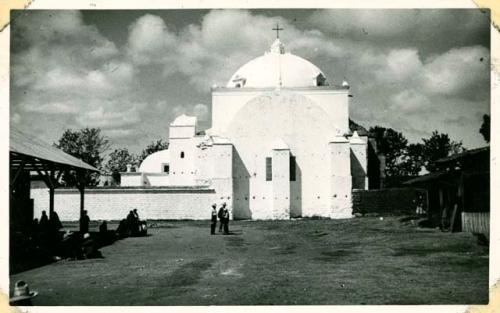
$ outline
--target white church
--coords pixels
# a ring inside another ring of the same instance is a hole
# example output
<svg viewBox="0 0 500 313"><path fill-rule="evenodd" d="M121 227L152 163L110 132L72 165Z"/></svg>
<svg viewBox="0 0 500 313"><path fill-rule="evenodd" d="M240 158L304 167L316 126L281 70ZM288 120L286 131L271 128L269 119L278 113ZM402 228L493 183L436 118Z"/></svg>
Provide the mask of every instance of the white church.
<svg viewBox="0 0 500 313"><path fill-rule="evenodd" d="M225 87L212 87L212 127L202 132L197 131L197 117L180 115L170 124L168 149L151 154L140 165L136 172L121 173L121 186L174 188L178 187L209 188L214 190L213 201L219 203L226 202L234 219L282 219L317 216L335 218L348 218L352 216L352 189L368 189L368 139L365 132L362 136L349 128L349 85L345 81L338 85L332 84L318 67L306 60L287 51L278 37L268 51L240 67L231 77ZM209 208L211 203L207 202L204 206Z"/></svg>

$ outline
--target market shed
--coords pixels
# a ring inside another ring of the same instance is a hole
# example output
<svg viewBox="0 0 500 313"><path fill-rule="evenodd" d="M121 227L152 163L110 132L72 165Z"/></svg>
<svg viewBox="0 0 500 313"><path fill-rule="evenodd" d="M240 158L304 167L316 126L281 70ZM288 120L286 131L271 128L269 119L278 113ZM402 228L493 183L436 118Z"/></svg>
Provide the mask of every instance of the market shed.
<svg viewBox="0 0 500 313"><path fill-rule="evenodd" d="M433 226L439 226L443 229L448 229L452 231L465 231L489 235L490 197L490 147L481 147L447 157L434 161L438 171L409 180L404 184L426 189L428 202L428 217Z"/></svg>
<svg viewBox="0 0 500 313"><path fill-rule="evenodd" d="M11 127L10 132L10 219L11 231L25 231L30 226L33 219L33 201L30 197L30 186L32 181L41 180L46 184L49 189L49 213L54 211L54 191L59 185L59 179L64 172L70 172L75 175L77 183L77 187L80 193L80 216L84 209L84 196L85 186L84 175L86 171L90 171L99 172L96 168L58 149L51 145Z"/></svg>

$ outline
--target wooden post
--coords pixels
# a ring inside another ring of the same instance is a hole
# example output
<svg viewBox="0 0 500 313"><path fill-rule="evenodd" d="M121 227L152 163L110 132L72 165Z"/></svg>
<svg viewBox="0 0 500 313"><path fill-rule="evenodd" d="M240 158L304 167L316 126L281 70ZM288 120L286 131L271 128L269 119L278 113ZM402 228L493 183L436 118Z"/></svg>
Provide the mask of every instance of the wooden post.
<svg viewBox="0 0 500 313"><path fill-rule="evenodd" d="M83 215L84 209L84 188L85 190L84 186L82 186L79 188L80 194L80 217L84 216Z"/></svg>
<svg viewBox="0 0 500 313"><path fill-rule="evenodd" d="M54 194L55 188L52 186L50 186L49 189L49 216L53 216L52 215L54 211Z"/></svg>
<svg viewBox="0 0 500 313"><path fill-rule="evenodd" d="M429 219L431 218L430 209L429 190L430 186L429 184L426 188L426 208L427 218Z"/></svg>
<svg viewBox="0 0 500 313"><path fill-rule="evenodd" d="M37 167L35 169L39 175L42 178L46 185L49 189L49 217L51 216L54 211L54 197L56 185L57 183L55 179L54 172L55 171L54 167L51 167L49 171L49 169L46 165L42 165L42 169Z"/></svg>
<svg viewBox="0 0 500 313"><path fill-rule="evenodd" d="M84 209L84 201L85 181L85 177L84 179L85 172L81 171L77 171L76 174L77 182L77 186L80 192L80 222L79 224L80 232L82 232L82 224L81 222L83 217Z"/></svg>
<svg viewBox="0 0 500 313"><path fill-rule="evenodd" d="M458 194L459 199L458 199L457 203L459 202L460 204L458 210L460 219L460 231L462 231L462 213L465 212L465 181L464 172L462 172L459 183L458 191L459 195Z"/></svg>

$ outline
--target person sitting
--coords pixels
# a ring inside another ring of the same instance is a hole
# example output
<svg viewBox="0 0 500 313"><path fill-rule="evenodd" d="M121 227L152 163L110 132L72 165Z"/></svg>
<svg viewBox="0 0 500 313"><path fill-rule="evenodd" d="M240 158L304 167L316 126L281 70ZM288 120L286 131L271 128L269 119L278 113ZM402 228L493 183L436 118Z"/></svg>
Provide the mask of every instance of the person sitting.
<svg viewBox="0 0 500 313"><path fill-rule="evenodd" d="M34 218L34 219L32 222L30 229L30 236L31 238L35 243L38 242L39 230L39 223L38 218Z"/></svg>
<svg viewBox="0 0 500 313"><path fill-rule="evenodd" d="M52 211L51 213L50 211L50 216L49 223L51 230L56 232L60 230L63 226L59 218L58 214L54 211Z"/></svg>
<svg viewBox="0 0 500 313"><path fill-rule="evenodd" d="M103 257L101 253L98 249L95 241L91 238L89 233L85 233L83 236L82 247L82 252L83 258L101 258Z"/></svg>
<svg viewBox="0 0 500 313"><path fill-rule="evenodd" d="M40 227L40 231L43 232L47 233L49 229L49 220L45 210L42 211L42 216L41 216L39 225Z"/></svg>
<svg viewBox="0 0 500 313"><path fill-rule="evenodd" d="M101 245L103 245L107 244L112 241L108 232L107 222L105 221L103 221L99 226L99 241Z"/></svg>
<svg viewBox="0 0 500 313"><path fill-rule="evenodd" d="M126 220L127 222L127 232L128 236L130 236L136 232L136 226L135 217L133 211L131 210L127 216Z"/></svg>
<svg viewBox="0 0 500 313"><path fill-rule="evenodd" d="M118 227L117 228L116 232L118 236L118 238L124 238L128 236L128 230L127 221L126 219L122 219L119 223Z"/></svg>

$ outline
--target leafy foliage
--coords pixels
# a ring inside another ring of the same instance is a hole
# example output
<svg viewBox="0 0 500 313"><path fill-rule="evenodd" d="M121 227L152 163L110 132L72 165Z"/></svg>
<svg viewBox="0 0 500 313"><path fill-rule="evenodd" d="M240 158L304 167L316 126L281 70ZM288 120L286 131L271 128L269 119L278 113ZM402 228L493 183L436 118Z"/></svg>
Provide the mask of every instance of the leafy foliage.
<svg viewBox="0 0 500 313"><path fill-rule="evenodd" d="M378 152L384 155L386 164L385 172L386 176L407 176L401 170L400 164L404 158L408 141L402 133L398 132L391 128L387 128L379 126L369 128L369 132L375 137Z"/></svg>
<svg viewBox="0 0 500 313"><path fill-rule="evenodd" d="M115 149L115 150L109 154L109 158L104 168L106 172L111 173L114 182L118 184L120 183L120 172L125 172L127 169L127 164L135 164L137 157L129 152L126 148Z"/></svg>
<svg viewBox="0 0 500 313"><path fill-rule="evenodd" d="M452 154L460 153L464 150L462 146L462 142L457 142L453 141L449 138L448 134L440 133L436 130L432 133L431 137L427 139L423 138L423 147L422 154L426 169L431 172L438 170L432 162L438 159L446 157Z"/></svg>
<svg viewBox="0 0 500 313"><path fill-rule="evenodd" d="M138 155L137 161L139 164L148 156L153 153L158 151L167 149L169 145L168 142L164 142L161 138L157 140L152 142L143 150L139 156Z"/></svg>
<svg viewBox="0 0 500 313"><path fill-rule="evenodd" d="M405 152L404 160L400 163L400 173L404 176L417 176L420 172L425 164L424 160L423 149L423 145L419 143L412 144L407 145Z"/></svg>
<svg viewBox="0 0 500 313"><path fill-rule="evenodd" d="M479 130L479 131L483 136L484 140L488 143L490 142L490 115L485 114L484 116L483 114L483 122Z"/></svg>
<svg viewBox="0 0 500 313"><path fill-rule="evenodd" d="M418 175L423 166L430 172L437 170L432 161L457 153L463 152L462 143L450 140L448 135L434 131L430 138L422 138L422 143L416 143L408 144L408 141L403 134L390 128L377 126L370 128L370 133L375 137L377 145L378 152L384 155L386 160L386 166L385 171L386 177L395 177L414 176Z"/></svg>
<svg viewBox="0 0 500 313"><path fill-rule="evenodd" d="M100 128L85 128L80 130L74 131L70 129L66 129L59 140L54 145L65 152L99 169L102 169L103 153L109 149L110 145L109 139L102 135ZM68 171L61 176L61 184L67 186L76 186L78 182L75 171ZM85 186L97 186L99 179L99 173L95 173L85 172L83 177Z"/></svg>

